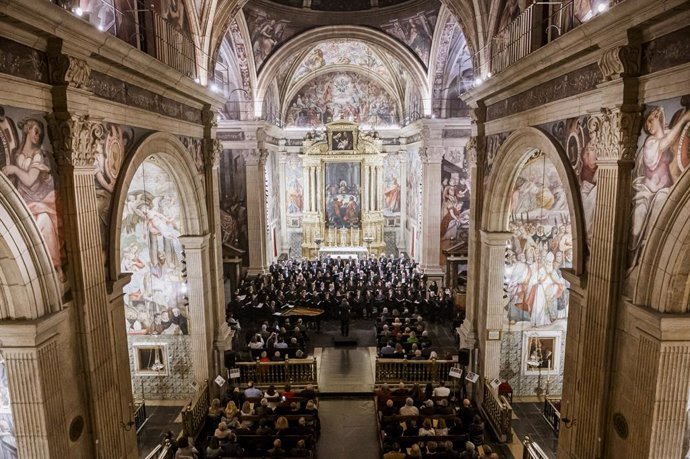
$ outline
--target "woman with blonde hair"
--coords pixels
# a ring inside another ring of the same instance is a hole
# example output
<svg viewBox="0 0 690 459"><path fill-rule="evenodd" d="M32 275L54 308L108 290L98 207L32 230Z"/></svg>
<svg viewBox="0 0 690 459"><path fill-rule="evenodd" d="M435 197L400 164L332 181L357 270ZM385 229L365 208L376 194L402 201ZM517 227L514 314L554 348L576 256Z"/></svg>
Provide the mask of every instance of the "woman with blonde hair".
<svg viewBox="0 0 690 459"><path fill-rule="evenodd" d="M230 430L225 422L220 422L218 428L215 430L214 435L215 438L218 438L219 441L223 441L226 440L231 433L231 430Z"/></svg>
<svg viewBox="0 0 690 459"><path fill-rule="evenodd" d="M288 428L289 428L289 424L287 418L283 416L281 416L276 419L275 423L275 427L276 433L277 435L284 434L285 434Z"/></svg>
<svg viewBox="0 0 690 459"><path fill-rule="evenodd" d="M221 406L220 400L218 398L214 398L212 401L208 411L208 415L209 419L215 423L219 420L223 414L223 409Z"/></svg>
<svg viewBox="0 0 690 459"><path fill-rule="evenodd" d="M227 404L224 411L224 418L229 419L235 418L239 414L239 410L236 405L234 401L230 400Z"/></svg>

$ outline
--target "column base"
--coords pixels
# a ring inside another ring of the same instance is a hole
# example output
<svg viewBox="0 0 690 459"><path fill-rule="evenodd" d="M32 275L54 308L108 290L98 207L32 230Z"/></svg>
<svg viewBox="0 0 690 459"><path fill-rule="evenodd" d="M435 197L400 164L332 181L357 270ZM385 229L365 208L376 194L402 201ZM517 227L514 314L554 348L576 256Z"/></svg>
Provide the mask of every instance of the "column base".
<svg viewBox="0 0 690 459"><path fill-rule="evenodd" d="M474 349L477 344L477 336L475 331L472 327L468 320L465 320L460 328L460 348L465 348Z"/></svg>

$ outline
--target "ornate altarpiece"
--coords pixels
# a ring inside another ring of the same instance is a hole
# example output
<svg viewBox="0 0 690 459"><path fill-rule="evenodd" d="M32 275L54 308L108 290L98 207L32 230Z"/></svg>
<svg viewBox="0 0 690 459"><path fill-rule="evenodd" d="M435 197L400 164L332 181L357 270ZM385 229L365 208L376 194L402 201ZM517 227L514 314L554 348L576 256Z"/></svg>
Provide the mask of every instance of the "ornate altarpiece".
<svg viewBox="0 0 690 459"><path fill-rule="evenodd" d="M337 247L366 248L371 253L377 255L385 250L384 233L383 200L384 190L382 142L374 135L362 133L357 123L337 121L326 125L326 135L320 139L308 138L304 141L303 166L304 199L302 256L311 259L318 257L321 248Z"/></svg>

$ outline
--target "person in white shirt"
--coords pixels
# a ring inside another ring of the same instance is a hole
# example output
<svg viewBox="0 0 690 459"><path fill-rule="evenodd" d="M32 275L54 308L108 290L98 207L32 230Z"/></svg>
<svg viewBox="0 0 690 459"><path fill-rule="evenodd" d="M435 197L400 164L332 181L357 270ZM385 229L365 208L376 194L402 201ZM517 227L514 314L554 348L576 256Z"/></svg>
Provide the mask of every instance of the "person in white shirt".
<svg viewBox="0 0 690 459"><path fill-rule="evenodd" d="M436 387L433 391L432 395L435 397L448 397L450 394L450 390L449 388L445 386L445 382L441 380L439 387Z"/></svg>

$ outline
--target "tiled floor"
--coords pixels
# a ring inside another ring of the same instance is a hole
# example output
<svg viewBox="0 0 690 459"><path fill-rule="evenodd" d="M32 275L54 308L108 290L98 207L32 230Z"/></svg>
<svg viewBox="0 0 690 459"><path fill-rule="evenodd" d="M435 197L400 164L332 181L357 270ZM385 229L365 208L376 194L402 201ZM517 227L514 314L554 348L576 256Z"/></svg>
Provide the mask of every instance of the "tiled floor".
<svg viewBox="0 0 690 459"><path fill-rule="evenodd" d="M140 458L144 458L149 453L159 444L162 439L161 435L169 431L173 431L176 437L182 428L181 420L179 416L183 406L156 406L147 404L147 412L148 420L138 435L138 446Z"/></svg>
<svg viewBox="0 0 690 459"><path fill-rule="evenodd" d="M522 403L516 402L512 404L514 412L514 417L512 423L513 429L518 440L522 440L527 436L538 444L551 459L555 459L558 445L558 437L543 417L542 412L543 403Z"/></svg>
<svg viewBox="0 0 690 459"><path fill-rule="evenodd" d="M350 398L346 400L321 400L319 404L319 415L322 427L321 436L317 444L317 454L319 459L375 459L380 458L377 434L373 398L359 399Z"/></svg>
<svg viewBox="0 0 690 459"><path fill-rule="evenodd" d="M319 389L322 394L335 393L366 393L373 394L374 386L374 366L375 348L357 347L317 348L315 354L317 358Z"/></svg>

